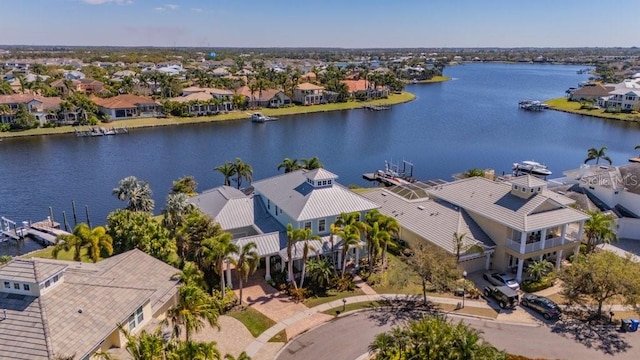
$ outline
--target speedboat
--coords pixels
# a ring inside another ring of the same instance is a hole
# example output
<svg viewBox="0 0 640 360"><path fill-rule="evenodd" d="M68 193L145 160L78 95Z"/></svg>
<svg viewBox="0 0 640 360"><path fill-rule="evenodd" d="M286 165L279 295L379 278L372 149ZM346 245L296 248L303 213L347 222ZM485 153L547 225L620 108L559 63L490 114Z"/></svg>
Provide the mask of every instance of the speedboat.
<svg viewBox="0 0 640 360"><path fill-rule="evenodd" d="M540 163L533 161L523 161L520 163L513 163L513 170L517 172L528 173L535 175L549 176L553 173L544 165Z"/></svg>
<svg viewBox="0 0 640 360"><path fill-rule="evenodd" d="M263 123L267 121L277 120L276 119L276 118L271 117L263 115L263 114L256 112L257 113L253 113L251 117L252 122L259 123Z"/></svg>

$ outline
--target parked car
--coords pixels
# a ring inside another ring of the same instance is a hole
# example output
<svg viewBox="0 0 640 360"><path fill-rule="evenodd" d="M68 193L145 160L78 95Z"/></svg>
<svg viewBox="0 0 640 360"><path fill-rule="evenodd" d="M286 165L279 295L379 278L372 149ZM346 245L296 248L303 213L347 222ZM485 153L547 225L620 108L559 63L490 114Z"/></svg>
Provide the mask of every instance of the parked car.
<svg viewBox="0 0 640 360"><path fill-rule="evenodd" d="M519 297L517 292L511 288L507 286L496 286L490 285L485 288L483 294L484 292L485 297L492 298L496 300L501 309L508 308L514 308L518 303Z"/></svg>
<svg viewBox="0 0 640 360"><path fill-rule="evenodd" d="M538 296L534 294L526 294L522 297L521 304L522 306L527 307L539 313L547 320L554 319L558 319L561 315L561 310L557 304L551 300L547 298L542 296Z"/></svg>
<svg viewBox="0 0 640 360"><path fill-rule="evenodd" d="M498 286L507 286L511 288L516 291L520 289L520 285L519 284L512 275L510 275L503 273L496 272L490 273L483 273L483 278L488 281L492 284Z"/></svg>

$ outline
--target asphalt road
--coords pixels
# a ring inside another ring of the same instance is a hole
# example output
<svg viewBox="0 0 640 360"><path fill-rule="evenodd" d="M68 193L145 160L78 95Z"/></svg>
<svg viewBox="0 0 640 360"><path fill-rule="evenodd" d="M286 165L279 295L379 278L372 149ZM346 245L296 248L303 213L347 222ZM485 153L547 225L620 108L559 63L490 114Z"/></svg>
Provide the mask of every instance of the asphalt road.
<svg viewBox="0 0 640 360"><path fill-rule="evenodd" d="M544 326L535 326L499 323L495 321L464 318L463 321L483 332L484 338L495 346L508 352L535 358L558 359L638 359L640 355L640 333L620 333L611 329L593 328L583 323L566 322L562 321ZM378 310L358 313L329 322L296 338L288 344L278 356L277 360L309 359L320 360L352 360L367 352L368 345L376 335L402 323L406 319L396 317L402 313ZM458 322L460 318L450 316L451 321Z"/></svg>

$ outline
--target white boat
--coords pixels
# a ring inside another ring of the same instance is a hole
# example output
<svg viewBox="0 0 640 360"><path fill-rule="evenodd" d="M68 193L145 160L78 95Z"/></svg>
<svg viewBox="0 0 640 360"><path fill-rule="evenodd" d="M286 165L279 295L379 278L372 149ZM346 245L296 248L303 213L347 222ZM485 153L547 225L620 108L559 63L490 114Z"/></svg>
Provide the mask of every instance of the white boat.
<svg viewBox="0 0 640 360"><path fill-rule="evenodd" d="M520 163L513 163L513 170L516 172L525 173L529 173L534 175L538 175L547 176L551 175L552 173L546 166L540 163L533 161L523 161Z"/></svg>
<svg viewBox="0 0 640 360"><path fill-rule="evenodd" d="M254 113L253 113L251 117L252 122L259 123L263 123L267 121L270 121L277 120L277 118L266 116L260 113L256 113L258 112Z"/></svg>

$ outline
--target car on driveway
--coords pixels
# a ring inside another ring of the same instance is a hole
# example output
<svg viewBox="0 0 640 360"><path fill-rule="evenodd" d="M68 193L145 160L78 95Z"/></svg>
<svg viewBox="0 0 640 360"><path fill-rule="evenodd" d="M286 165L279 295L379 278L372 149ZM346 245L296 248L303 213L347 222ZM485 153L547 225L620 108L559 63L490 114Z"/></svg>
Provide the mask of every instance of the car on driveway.
<svg viewBox="0 0 640 360"><path fill-rule="evenodd" d="M520 289L519 283L515 280L513 276L503 273L496 272L490 273L488 272L483 274L483 278L489 282L493 285L500 286L507 286L516 291Z"/></svg>
<svg viewBox="0 0 640 360"><path fill-rule="evenodd" d="M515 308L518 303L519 296L517 292L511 288L507 286L497 286L489 285L484 289L484 293L485 297L495 299L498 303L501 309L510 308Z"/></svg>
<svg viewBox="0 0 640 360"><path fill-rule="evenodd" d="M561 315L561 310L559 306L554 302L546 297L540 296L533 294L526 294L522 297L521 304L523 306L529 308L539 313L547 320L554 319L558 319Z"/></svg>

